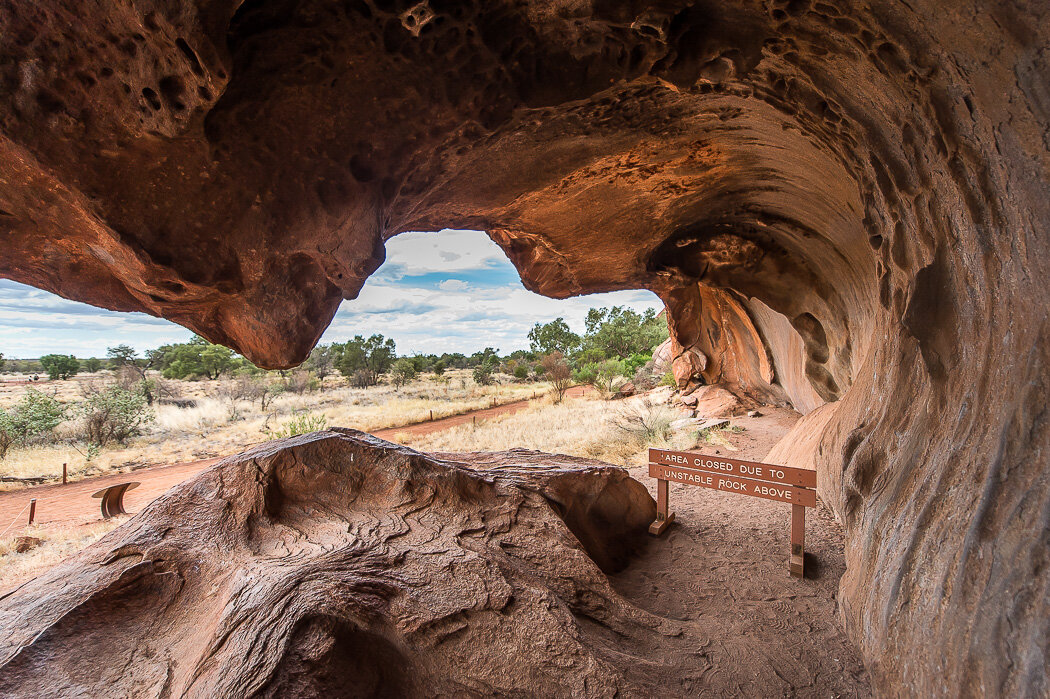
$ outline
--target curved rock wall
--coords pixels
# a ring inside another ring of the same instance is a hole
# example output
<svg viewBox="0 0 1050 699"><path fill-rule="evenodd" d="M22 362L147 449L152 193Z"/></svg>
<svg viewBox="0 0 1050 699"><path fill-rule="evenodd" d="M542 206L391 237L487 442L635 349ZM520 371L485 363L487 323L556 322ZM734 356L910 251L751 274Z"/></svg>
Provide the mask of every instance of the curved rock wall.
<svg viewBox="0 0 1050 699"><path fill-rule="evenodd" d="M1050 114L1047 5L1039 2L742 0L738 2L554 0L508 3L291 0L103 1L88 11L70 0L41 0L0 6L0 80L6 88L0 103L0 274L96 304L163 315L238 349L264 366L289 366L304 357L335 311L383 261L383 241L401 231L472 227L486 230L517 266L527 287L550 296L649 287L668 300L704 287L728 289L783 316L797 334L803 352L764 337L778 387L813 406L799 375L827 407L822 437L808 456L820 466L822 496L846 523L850 565L841 587L845 619L887 694L1046 693L1048 596L1047 347ZM672 310L671 324L698 325L686 314Z"/></svg>

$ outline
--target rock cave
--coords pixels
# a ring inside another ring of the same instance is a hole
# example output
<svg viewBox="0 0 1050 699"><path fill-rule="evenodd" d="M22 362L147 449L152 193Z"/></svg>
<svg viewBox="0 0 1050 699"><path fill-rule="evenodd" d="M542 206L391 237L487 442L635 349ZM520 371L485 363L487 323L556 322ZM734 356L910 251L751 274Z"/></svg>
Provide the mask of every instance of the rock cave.
<svg viewBox="0 0 1050 699"><path fill-rule="evenodd" d="M1048 309L1050 305L1050 7L1041 2L596 0L452 1L343 0L41 0L0 6L0 241L0 276L114 310L141 311L173 320L270 368L302 362L344 299L353 299L384 259L384 242L401 232L482 229L506 252L527 288L552 298L623 289L652 289L665 303L678 385L701 381L805 414L778 451L785 464L816 466L819 497L845 528L846 570L838 586L841 620L880 693L889 696L1043 696L1050 691L1050 468ZM531 568L499 563L516 590L477 588L466 602L474 612L510 608L524 626L549 637L560 670L544 678L581 695L605 696L637 687L571 632L548 598L573 598L574 612L615 621L639 613L606 594L601 570L622 565L614 528L588 530L573 507L629 528L651 514L651 502L614 475L573 476L529 468L530 455L508 452L506 475L469 475L454 466L459 456L379 451L374 463L396 462L404 484L367 492L367 509L376 520L425 507L411 536L363 557L323 544L357 520L332 498L338 455L378 448L364 434L328 433L291 451L248 454L176 490L122 530L122 553L104 563L78 558L0 601L2 691L18 695L90 643L110 643L143 694L286 695L296 677L305 697L350 676L363 696L383 684L393 696L429 683L445 692L510 691L506 676L448 678L443 665L456 657L456 613L414 598L413 559L436 542L463 571L497 565L500 547L515 547ZM176 502L214 516L204 531L233 552L303 547L305 578L283 579L279 563L250 572L273 586L300 586L278 598L193 564L215 555L183 528L174 542L157 539ZM397 597L399 634L452 639L447 657L392 643L373 599ZM136 656L137 634L166 634L182 652L211 660L173 672L148 650ZM586 580L569 581L535 550L543 540L588 559ZM476 521L449 503L450 491L492 506L493 520ZM241 618L223 618L224 629L191 629L238 594ZM512 501L526 527L508 534L496 515ZM194 595L201 600L181 618L155 608ZM401 579L383 579L384 557L401 557ZM106 617L120 613L135 623L114 637ZM308 452L320 465L313 474L297 466ZM576 479L558 508L560 479ZM252 686L249 669L269 678Z"/></svg>

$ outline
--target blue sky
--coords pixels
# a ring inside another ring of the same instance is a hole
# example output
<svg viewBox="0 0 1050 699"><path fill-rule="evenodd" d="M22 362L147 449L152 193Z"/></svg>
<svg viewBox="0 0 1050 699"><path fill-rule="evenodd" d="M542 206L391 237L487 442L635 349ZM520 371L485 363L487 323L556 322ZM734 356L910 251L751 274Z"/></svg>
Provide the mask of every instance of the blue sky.
<svg viewBox="0 0 1050 699"><path fill-rule="evenodd" d="M470 353L491 345L505 353L528 345L527 334L535 322L545 322L561 316L580 333L588 308L621 304L637 310L663 307L657 297L649 291L626 291L557 300L537 295L523 288L517 273L501 251L484 233L475 231L444 231L437 233L405 233L387 242L387 262L367 281L358 300L344 301L321 343L343 341L357 334L381 333L395 339L400 354L452 351ZM109 346L128 343L141 351L166 343L186 341L192 336L188 330L167 321L139 313L118 313L75 302L8 280L0 279L0 350L7 358L29 358L52 352L102 357Z"/></svg>

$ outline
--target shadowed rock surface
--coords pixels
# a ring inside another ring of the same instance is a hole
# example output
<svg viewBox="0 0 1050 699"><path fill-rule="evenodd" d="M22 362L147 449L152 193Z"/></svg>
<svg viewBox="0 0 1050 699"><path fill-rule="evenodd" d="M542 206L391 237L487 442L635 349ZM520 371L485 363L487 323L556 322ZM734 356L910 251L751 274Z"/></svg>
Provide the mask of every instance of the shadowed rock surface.
<svg viewBox="0 0 1050 699"><path fill-rule="evenodd" d="M0 275L111 308L146 311L175 320L268 366L289 366L304 358L344 298L353 298L384 257L383 242L401 231L482 228L506 251L529 288L554 297L614 289L651 288L664 299L676 344L675 371L686 384L697 375L813 413L821 434L798 440L785 458L817 465L820 495L845 525L848 567L840 589L844 620L885 693L927 695L1046 693L1050 607L1050 479L1048 473L1050 210L1050 9L1045 2L749 1L332 2L328 0L101 2L87 10L71 0L42 0L0 6L0 237Z"/></svg>
<svg viewBox="0 0 1050 699"><path fill-rule="evenodd" d="M230 459L170 491L127 524L72 559L0 599L0 696L385 696L484 695L613 696L617 691L638 690L591 627L623 635L638 627L654 632L668 623L631 606L612 590L602 570L619 571L655 516L655 504L644 487L621 469L592 461L521 451L433 458L355 431L336 431L275 442Z"/></svg>

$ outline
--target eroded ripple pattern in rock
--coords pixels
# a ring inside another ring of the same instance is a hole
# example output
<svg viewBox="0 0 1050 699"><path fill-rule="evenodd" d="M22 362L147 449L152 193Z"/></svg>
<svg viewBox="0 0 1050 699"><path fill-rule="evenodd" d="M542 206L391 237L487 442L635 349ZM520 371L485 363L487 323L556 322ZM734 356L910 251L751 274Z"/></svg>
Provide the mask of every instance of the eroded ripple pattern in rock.
<svg viewBox="0 0 1050 699"><path fill-rule="evenodd" d="M407 696L512 694L522 690L550 696L610 696L633 687L610 657L590 642L577 617L614 629L664 624L627 603L611 589L602 571L620 570L655 514L655 504L644 487L621 469L587 460L518 451L433 458L358 432L340 431L276 442L228 460L168 492L136 518L84 552L0 599L0 693L4 696Z"/></svg>

